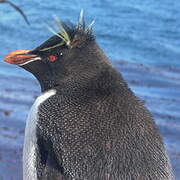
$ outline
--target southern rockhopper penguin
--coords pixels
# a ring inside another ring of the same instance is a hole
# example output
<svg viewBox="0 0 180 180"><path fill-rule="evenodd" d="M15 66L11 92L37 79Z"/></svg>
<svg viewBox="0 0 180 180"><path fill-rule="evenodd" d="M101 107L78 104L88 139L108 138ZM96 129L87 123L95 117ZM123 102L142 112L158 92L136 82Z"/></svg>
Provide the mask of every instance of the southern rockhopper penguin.
<svg viewBox="0 0 180 180"><path fill-rule="evenodd" d="M32 73L38 80L41 86L42 94L37 98L32 107L28 117L25 133L25 140L23 154L23 180L172 180L173 178L170 163L163 144L162 139L151 115L141 102L128 87L121 74L114 69L106 56L95 41L91 26L85 26L82 12L78 24L74 25L67 23L57 21L60 30L55 35L38 47L32 50L18 50L11 53L5 57L5 61L19 66Z"/></svg>

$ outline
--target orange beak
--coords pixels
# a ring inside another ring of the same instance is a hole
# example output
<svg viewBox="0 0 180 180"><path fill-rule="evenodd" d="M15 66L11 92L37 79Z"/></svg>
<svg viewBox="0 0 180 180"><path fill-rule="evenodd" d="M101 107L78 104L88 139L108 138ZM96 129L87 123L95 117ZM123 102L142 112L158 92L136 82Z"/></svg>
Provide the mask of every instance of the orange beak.
<svg viewBox="0 0 180 180"><path fill-rule="evenodd" d="M33 60L39 56L35 55L26 54L32 50L27 49L23 49L21 50L17 50L12 52L5 56L4 61L11 64L21 65L27 63L31 61L35 61Z"/></svg>

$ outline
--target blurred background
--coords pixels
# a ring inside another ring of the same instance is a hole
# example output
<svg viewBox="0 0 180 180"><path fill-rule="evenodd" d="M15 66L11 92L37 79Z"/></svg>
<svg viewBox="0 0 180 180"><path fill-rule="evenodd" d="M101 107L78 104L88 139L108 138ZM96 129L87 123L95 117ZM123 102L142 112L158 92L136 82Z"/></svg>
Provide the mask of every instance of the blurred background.
<svg viewBox="0 0 180 180"><path fill-rule="evenodd" d="M144 102L153 115L157 125L161 132L169 155L171 160L176 179L180 180L180 10L180 0L127 0L92 0L76 0L72 1L52 0L27 1L17 0L11 1L19 6L27 16L31 24L30 26L27 25L20 14L7 4L0 4L0 103L0 180L18 180L22 179L22 148L24 133L25 122L30 108L34 100L40 93L40 88L36 80L31 74L16 66L4 63L2 58L8 53L17 49L29 49L34 48L46 40L52 35L43 25L45 23L52 24L54 14L65 20L69 19L76 24L81 9L84 9L86 22L89 23L95 18L94 31L97 41L111 61L115 68L122 73L132 89Z"/></svg>

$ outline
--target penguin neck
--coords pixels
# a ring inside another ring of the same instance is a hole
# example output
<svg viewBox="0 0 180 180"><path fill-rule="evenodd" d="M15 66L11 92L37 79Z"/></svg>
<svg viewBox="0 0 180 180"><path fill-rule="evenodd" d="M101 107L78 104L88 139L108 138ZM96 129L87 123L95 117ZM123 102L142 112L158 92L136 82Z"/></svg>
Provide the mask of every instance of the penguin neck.
<svg viewBox="0 0 180 180"><path fill-rule="evenodd" d="M95 96L98 94L103 95L101 96L107 95L111 92L115 91L116 89L114 85L115 84L121 79L117 79L117 72L113 70L107 65L108 66L103 68L98 71L97 71L79 72L80 75L75 76L71 75L71 76L65 78L64 81L59 82L58 86L56 87L57 91L57 94L62 94L60 95L66 96L67 99L86 99L90 97Z"/></svg>
<svg viewBox="0 0 180 180"><path fill-rule="evenodd" d="M39 82L39 83L41 87L41 92L45 92L46 91L54 88L55 84L55 83L52 77L52 73L49 68L48 65L39 60L35 61L31 63L27 64L21 67L33 74Z"/></svg>
<svg viewBox="0 0 180 180"><path fill-rule="evenodd" d="M76 58L78 63L71 62L75 64L73 64L73 68L68 68L66 65L66 69L64 75L62 75L62 71L57 77L56 83L57 81L57 87L56 87L58 92L72 98L82 96L83 94L88 96L93 95L94 92L102 92L102 94L106 93L110 89L112 89L114 85L117 81L121 81L119 78L119 73L118 76L116 70L113 69L111 64L110 64L109 60L99 46L94 42L92 42L83 52L78 54Z"/></svg>
<svg viewBox="0 0 180 180"><path fill-rule="evenodd" d="M49 90L54 89L54 83L52 81L43 79L39 79L37 78L40 84L42 94L43 92L44 94L44 92Z"/></svg>

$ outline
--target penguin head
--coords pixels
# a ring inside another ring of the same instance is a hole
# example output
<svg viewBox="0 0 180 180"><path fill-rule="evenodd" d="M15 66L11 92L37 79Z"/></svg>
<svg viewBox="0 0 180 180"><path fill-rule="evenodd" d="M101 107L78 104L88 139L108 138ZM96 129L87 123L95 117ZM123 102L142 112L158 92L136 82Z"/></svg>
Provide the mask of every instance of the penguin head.
<svg viewBox="0 0 180 180"><path fill-rule="evenodd" d="M96 47L95 39L92 32L92 26L93 22L88 26L86 28L83 17L83 13L81 12L78 24L74 25L71 23L58 22L60 32L56 33L51 29L51 30L56 34L36 48L32 50L25 49L21 50L17 50L10 53L5 57L5 61L9 63L17 65L32 73L39 81L42 89L42 91L59 86L65 79L71 78L75 78L77 79L84 74L90 72L90 66L96 67L96 60L95 45ZM94 57L93 59L92 54Z"/></svg>

